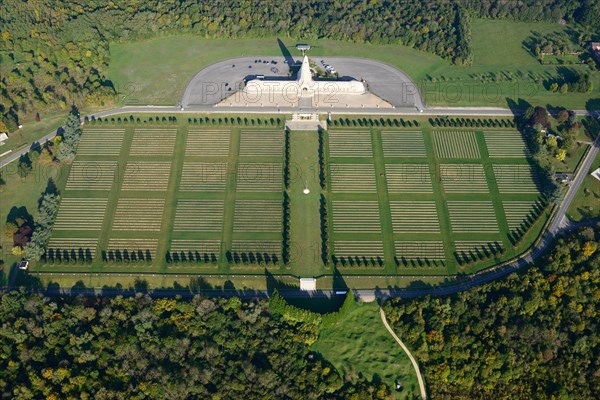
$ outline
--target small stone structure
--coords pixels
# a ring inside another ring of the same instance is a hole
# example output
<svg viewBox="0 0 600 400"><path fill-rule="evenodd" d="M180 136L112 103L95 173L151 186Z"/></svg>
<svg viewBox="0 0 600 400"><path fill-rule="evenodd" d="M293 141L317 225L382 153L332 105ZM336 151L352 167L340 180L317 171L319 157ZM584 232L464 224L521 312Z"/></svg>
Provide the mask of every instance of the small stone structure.
<svg viewBox="0 0 600 400"><path fill-rule="evenodd" d="M317 290L316 283L316 279L314 278L300 278L300 290L307 291L315 291Z"/></svg>
<svg viewBox="0 0 600 400"><path fill-rule="evenodd" d="M317 131L320 129L327 130L327 122L323 120L319 120L319 117L317 113L294 113L291 120L286 120L286 129L294 131Z"/></svg>

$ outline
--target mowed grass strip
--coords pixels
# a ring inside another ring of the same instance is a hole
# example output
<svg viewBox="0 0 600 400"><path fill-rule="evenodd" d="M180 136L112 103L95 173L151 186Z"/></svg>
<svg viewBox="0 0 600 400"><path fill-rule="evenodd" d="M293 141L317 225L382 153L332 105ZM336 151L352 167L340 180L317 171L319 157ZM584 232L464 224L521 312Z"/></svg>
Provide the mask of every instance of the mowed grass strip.
<svg viewBox="0 0 600 400"><path fill-rule="evenodd" d="M426 150L422 131L382 131L381 135L383 147L384 157L426 157Z"/></svg>
<svg viewBox="0 0 600 400"><path fill-rule="evenodd" d="M530 153L521 133L517 131L499 131L495 132L484 132L484 136L489 155L491 158L521 158L528 157Z"/></svg>
<svg viewBox="0 0 600 400"><path fill-rule="evenodd" d="M169 128L165 127L149 128L135 128L130 150L130 156L172 156L173 154L177 131L177 127Z"/></svg>
<svg viewBox="0 0 600 400"><path fill-rule="evenodd" d="M448 201L448 208L453 232L467 233L468 232L495 233L499 231L494 209L493 205L491 201Z"/></svg>
<svg viewBox="0 0 600 400"><path fill-rule="evenodd" d="M514 201L504 200L502 203L506 217L507 222L509 229L514 230L521 227L523 223L534 221L537 211L543 208L543 205L538 202L540 201Z"/></svg>
<svg viewBox="0 0 600 400"><path fill-rule="evenodd" d="M445 251L443 241L395 241L394 243L397 259L401 261L418 260L429 261L427 260L445 261Z"/></svg>
<svg viewBox="0 0 600 400"><path fill-rule="evenodd" d="M227 156L229 153L229 146L231 133L227 130L206 129L190 128L188 130L185 153L186 156Z"/></svg>
<svg viewBox="0 0 600 400"><path fill-rule="evenodd" d="M446 193L488 193L489 191L487 180L483 166L480 164L442 164L440 167L440 175L443 186Z"/></svg>
<svg viewBox="0 0 600 400"><path fill-rule="evenodd" d="M538 193L539 178L530 165L512 164L494 164L493 168L498 187L500 193L505 194L529 194Z"/></svg>
<svg viewBox="0 0 600 400"><path fill-rule="evenodd" d="M440 232L439 220L435 201L390 201L390 208L392 220L392 224L394 233L436 233Z"/></svg>
<svg viewBox="0 0 600 400"><path fill-rule="evenodd" d="M66 190L110 190L116 178L117 161L74 161L72 164L66 186Z"/></svg>
<svg viewBox="0 0 600 400"><path fill-rule="evenodd" d="M175 232L214 232L221 231L222 227L224 204L223 200L177 200L175 219L173 228Z"/></svg>
<svg viewBox="0 0 600 400"><path fill-rule="evenodd" d="M379 211L379 205L377 201L332 201L333 217L333 224L335 233L350 233L373 232L380 232L381 230Z"/></svg>
<svg viewBox="0 0 600 400"><path fill-rule="evenodd" d="M475 132L467 131L434 131L432 134L437 157L445 159L451 158L468 159L475 159L480 158L480 154L475 134Z"/></svg>
<svg viewBox="0 0 600 400"><path fill-rule="evenodd" d="M240 150L239 155L242 156L278 157L282 157L283 153L284 135L283 131L277 130L242 130L240 137Z"/></svg>
<svg viewBox="0 0 600 400"><path fill-rule="evenodd" d="M98 238L61 238L53 237L49 240L48 249L48 254L57 254L66 251L70 254L73 250L79 255L80 251L83 251L85 255L89 254L91 258L95 257L98 242Z"/></svg>
<svg viewBox="0 0 600 400"><path fill-rule="evenodd" d="M283 167L282 163L250 163L240 162L237 166L237 184L236 188L238 192L281 192L283 187Z"/></svg>
<svg viewBox="0 0 600 400"><path fill-rule="evenodd" d="M383 247L383 243L379 241L344 240L334 240L334 257L360 257L379 258L383 259L384 255Z"/></svg>
<svg viewBox="0 0 600 400"><path fill-rule="evenodd" d="M84 128L77 150L77 156L118 156L120 153L126 128L109 127L104 128Z"/></svg>
<svg viewBox="0 0 600 400"><path fill-rule="evenodd" d="M127 191L166 191L169 181L171 162L151 162L129 161L126 165L125 173L122 186L122 190Z"/></svg>
<svg viewBox="0 0 600 400"><path fill-rule="evenodd" d="M156 252L158 245L158 239L127 238L110 238L108 244L107 251L117 252L118 251L122 253L126 251L129 253L141 253L144 259L149 261L147 255L150 255L152 259L156 258Z"/></svg>
<svg viewBox="0 0 600 400"><path fill-rule="evenodd" d="M429 164L386 164L385 167L387 184L389 193L433 193Z"/></svg>
<svg viewBox="0 0 600 400"><path fill-rule="evenodd" d="M276 200L236 200L235 204L234 219L234 232L281 232L282 226L282 216L283 208L282 201Z"/></svg>
<svg viewBox="0 0 600 400"><path fill-rule="evenodd" d="M367 193L375 193L377 189L376 186L375 173L373 164L330 164L332 191L340 193L358 193L362 192Z"/></svg>
<svg viewBox="0 0 600 400"><path fill-rule="evenodd" d="M200 192L219 192L224 191L226 185L228 172L228 167L227 163L212 163L185 161L183 165L181 179L179 185L179 191Z"/></svg>
<svg viewBox="0 0 600 400"><path fill-rule="evenodd" d="M330 157L373 157L371 138L371 133L368 131L329 131L329 141Z"/></svg>
<svg viewBox="0 0 600 400"><path fill-rule="evenodd" d="M101 230L108 200L105 198L63 198L61 202L60 207L54 226L55 230L97 231Z"/></svg>
<svg viewBox="0 0 600 400"><path fill-rule="evenodd" d="M120 198L118 201L112 229L118 231L153 231L158 232L161 228L161 223L164 207L164 199L132 198Z"/></svg>

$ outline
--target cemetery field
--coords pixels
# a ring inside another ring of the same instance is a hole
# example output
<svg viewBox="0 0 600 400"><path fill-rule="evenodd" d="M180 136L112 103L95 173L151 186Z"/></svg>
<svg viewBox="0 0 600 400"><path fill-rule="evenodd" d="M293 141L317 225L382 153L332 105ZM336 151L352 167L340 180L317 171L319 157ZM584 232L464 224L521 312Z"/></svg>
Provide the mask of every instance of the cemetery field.
<svg viewBox="0 0 600 400"><path fill-rule="evenodd" d="M530 162L527 146L518 131L500 127L442 128L413 123L398 127L381 127L351 123L335 124L325 136L328 176L326 192L328 219L328 252L331 265L347 276L373 274L439 276L474 272L509 259L523 252L536 238L547 217L548 208L540 193L540 180L534 166Z"/></svg>
<svg viewBox="0 0 600 400"><path fill-rule="evenodd" d="M67 169L65 182L60 183L61 204L44 259L34 267L33 271L57 273L204 274L263 274L266 267L272 274L289 273L283 261L283 175L285 134L281 123L264 119L260 126L227 126L205 122L142 122L129 124L89 122L84 128L76 159Z"/></svg>
<svg viewBox="0 0 600 400"><path fill-rule="evenodd" d="M505 127L435 128L425 123L391 127L332 124L327 132L287 132L275 121L258 124L198 122L187 122L86 123L75 161L67 168L66 178L58 181L62 199L45 258L33 267L33 272L60 274L106 275L112 283L116 276L145 276L158 282L160 276L232 276L234 286L238 279L271 275L330 278L339 272L354 286L369 287L369 279L377 282L398 276L426 282L461 273L472 273L511 258L525 251L540 233L548 213L535 170L529 162L527 148L518 132Z"/></svg>

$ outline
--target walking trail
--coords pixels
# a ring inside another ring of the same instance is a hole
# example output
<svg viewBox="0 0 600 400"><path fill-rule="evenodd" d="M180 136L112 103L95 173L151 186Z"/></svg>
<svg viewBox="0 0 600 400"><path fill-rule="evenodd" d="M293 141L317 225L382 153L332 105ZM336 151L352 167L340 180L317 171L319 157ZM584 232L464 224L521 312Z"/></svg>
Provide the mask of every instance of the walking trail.
<svg viewBox="0 0 600 400"><path fill-rule="evenodd" d="M405 345L394 332L391 328L388 323L383 309L380 307L380 315L383 323L386 328L395 340L402 348L409 358L415 370L417 377L422 400L426 400L427 398L425 387L424 380L420 372L419 366L407 347Z"/></svg>

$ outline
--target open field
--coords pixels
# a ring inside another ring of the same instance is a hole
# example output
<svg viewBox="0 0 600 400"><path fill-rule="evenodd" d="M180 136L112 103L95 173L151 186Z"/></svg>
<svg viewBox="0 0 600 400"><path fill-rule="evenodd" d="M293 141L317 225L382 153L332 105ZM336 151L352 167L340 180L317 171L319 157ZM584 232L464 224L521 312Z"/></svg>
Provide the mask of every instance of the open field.
<svg viewBox="0 0 600 400"><path fill-rule="evenodd" d="M390 64L407 73L426 92L425 101L428 106L450 105L455 106L507 106L507 97L515 102L520 98L538 104L548 104L583 109L587 101L600 96L600 85L595 85L593 92L582 94L574 93L558 94L547 91L543 86L546 80L560 75L565 66L542 65L522 46L522 42L534 32L544 33L564 30L569 28L555 23L516 22L504 20L482 20L475 19L472 23L473 50L474 58L472 66L457 66L432 54L399 45L360 44L322 39L309 41L313 47L308 55L316 58L327 56L349 56L370 58ZM111 57L108 78L113 81L127 104L160 104L173 105L179 100L186 84L200 69L218 61L245 55L268 56L280 56L281 52L276 38L254 39L205 39L192 36L174 36L124 44L110 44ZM286 46L293 51L297 39L285 39ZM584 64L567 67L582 71L590 71ZM597 83L600 78L600 72L594 72L592 76Z"/></svg>
<svg viewBox="0 0 600 400"><path fill-rule="evenodd" d="M398 398L402 398L409 393L418 393L418 389L415 372L407 356L385 329L379 315L379 309L377 303L358 303L347 315L334 325L323 328L317 341L313 344L312 349L331 361L342 377L352 380L357 378L359 373L371 381L376 376L391 387L395 387L395 382L401 382L404 386Z"/></svg>
<svg viewBox="0 0 600 400"><path fill-rule="evenodd" d="M584 219L596 218L600 217L600 181L590 175L590 173L600 167L600 155L598 155L589 170L587 175L584 179L583 183L576 195L567 213L568 218L574 221L580 221Z"/></svg>

